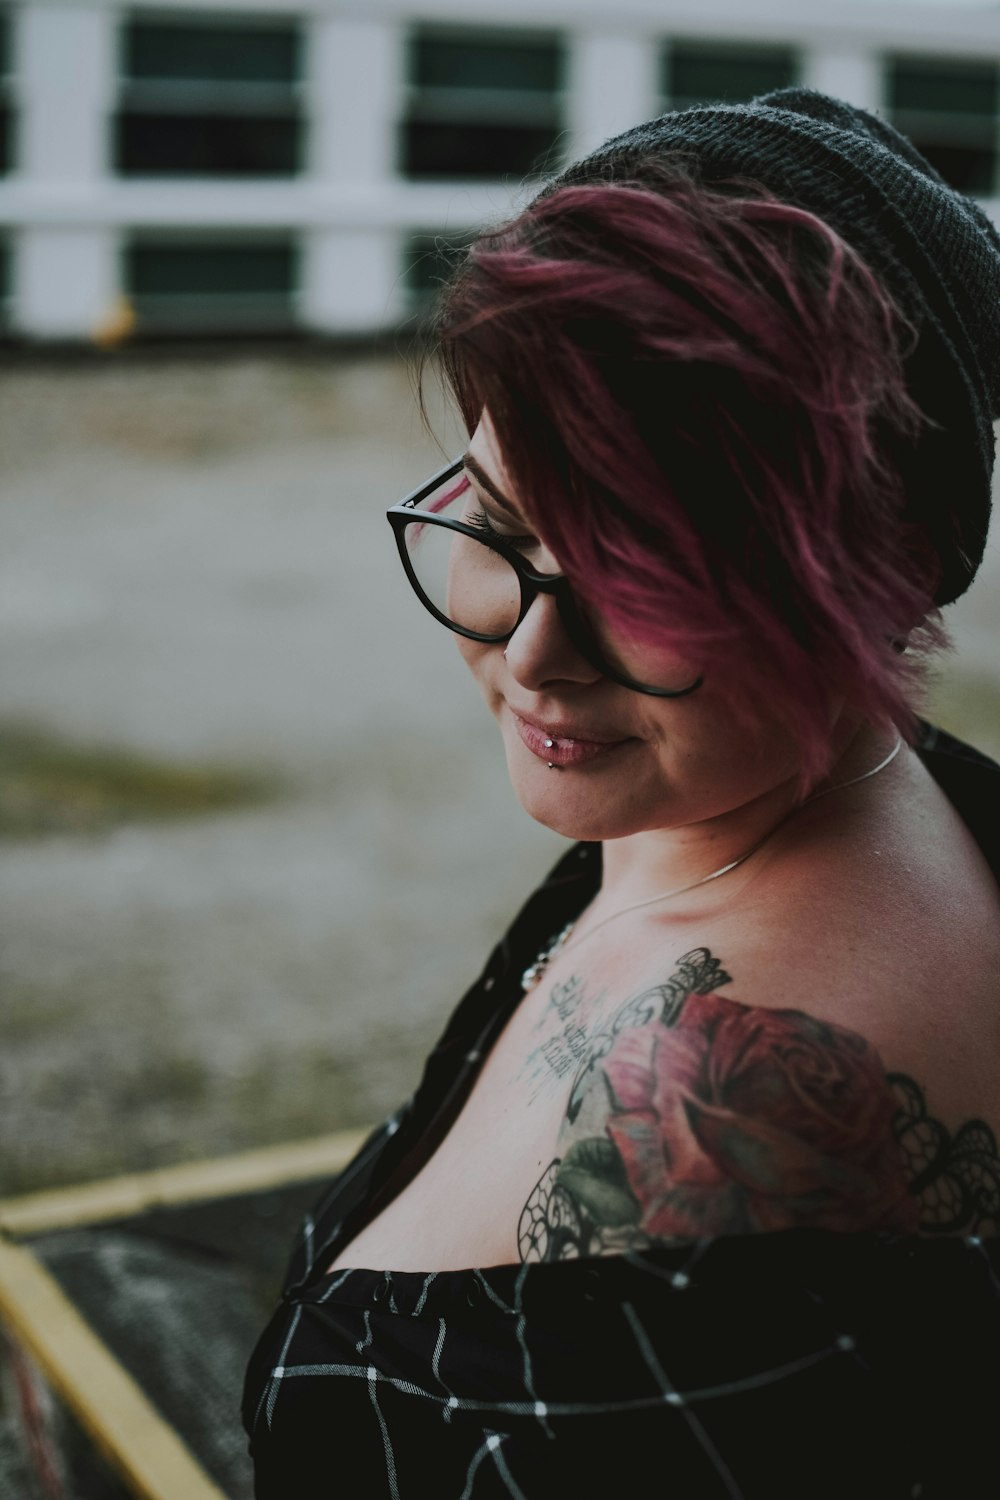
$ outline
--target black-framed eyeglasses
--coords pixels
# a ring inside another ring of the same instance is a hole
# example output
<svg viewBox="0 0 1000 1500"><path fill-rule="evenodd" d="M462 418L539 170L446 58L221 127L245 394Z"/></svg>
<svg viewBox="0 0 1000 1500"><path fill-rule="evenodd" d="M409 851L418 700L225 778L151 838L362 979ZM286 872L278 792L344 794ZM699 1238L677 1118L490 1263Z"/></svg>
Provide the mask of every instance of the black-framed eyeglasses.
<svg viewBox="0 0 1000 1500"><path fill-rule="evenodd" d="M644 643L624 641L611 632L599 614L580 603L565 576L541 573L529 566L518 547L531 540L498 532L482 507L464 472L464 460L460 458L445 467L387 511L405 572L420 601L440 623L466 638L495 645L509 641L540 592L554 596L566 633L584 658L603 675L638 692L659 697L682 697L697 690L703 679L681 682L676 661Z"/></svg>

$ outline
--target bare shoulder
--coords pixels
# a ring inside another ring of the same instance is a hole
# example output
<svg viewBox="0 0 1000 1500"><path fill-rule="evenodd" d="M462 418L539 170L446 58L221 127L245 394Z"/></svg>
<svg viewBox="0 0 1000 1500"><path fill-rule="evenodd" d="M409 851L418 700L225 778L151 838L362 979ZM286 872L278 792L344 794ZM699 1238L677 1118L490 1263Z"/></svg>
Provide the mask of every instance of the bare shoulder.
<svg viewBox="0 0 1000 1500"><path fill-rule="evenodd" d="M661 983L638 990L592 1035L569 1092L557 1150L526 1202L518 1228L521 1259L552 1259L613 1252L709 1236L805 1227L852 1231L988 1234L1000 1229L1000 1159L993 1122L978 1114L943 1119L925 1080L899 1068L863 1033L800 1007L757 1005L738 999L739 987L721 955L704 946L681 954Z"/></svg>
<svg viewBox="0 0 1000 1500"><path fill-rule="evenodd" d="M743 920L713 935L730 953L742 998L758 1005L800 1009L863 1036L886 1060L888 1067L919 1075L946 1113L1000 1110L1000 888L967 827L918 762L897 785L893 796L833 823L822 842L809 850L755 900L750 886Z"/></svg>

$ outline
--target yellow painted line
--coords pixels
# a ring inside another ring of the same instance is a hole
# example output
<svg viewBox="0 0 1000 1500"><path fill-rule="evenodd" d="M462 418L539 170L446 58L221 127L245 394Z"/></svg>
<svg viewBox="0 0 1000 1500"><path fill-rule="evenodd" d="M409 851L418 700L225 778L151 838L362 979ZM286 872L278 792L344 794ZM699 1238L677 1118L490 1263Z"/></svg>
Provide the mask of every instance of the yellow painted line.
<svg viewBox="0 0 1000 1500"><path fill-rule="evenodd" d="M156 1208L265 1190L285 1184L335 1174L351 1159L369 1132L368 1128L343 1131L301 1141L79 1185L0 1200L0 1232L14 1237L131 1216Z"/></svg>
<svg viewBox="0 0 1000 1500"><path fill-rule="evenodd" d="M6 1323L15 1340L30 1354L55 1392L68 1406L134 1496L148 1500L227 1500L222 1492L69 1301L57 1283L26 1248L0 1242L0 1320Z"/></svg>

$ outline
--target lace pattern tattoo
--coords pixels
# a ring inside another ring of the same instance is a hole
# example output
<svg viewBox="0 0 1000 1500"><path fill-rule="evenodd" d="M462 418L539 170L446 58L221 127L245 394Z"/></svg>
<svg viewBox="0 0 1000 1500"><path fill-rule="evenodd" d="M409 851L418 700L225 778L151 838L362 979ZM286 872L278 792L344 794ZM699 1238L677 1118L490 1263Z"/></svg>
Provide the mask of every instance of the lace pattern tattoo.
<svg viewBox="0 0 1000 1500"><path fill-rule="evenodd" d="M971 1232L986 1235L1000 1232L1000 1161L996 1137L986 1122L976 1118L965 1123L954 1135L928 1114L923 1094L913 1080L896 1072L887 1076L899 1103L892 1127L904 1158L909 1190L920 1200L920 1229L927 1233Z"/></svg>

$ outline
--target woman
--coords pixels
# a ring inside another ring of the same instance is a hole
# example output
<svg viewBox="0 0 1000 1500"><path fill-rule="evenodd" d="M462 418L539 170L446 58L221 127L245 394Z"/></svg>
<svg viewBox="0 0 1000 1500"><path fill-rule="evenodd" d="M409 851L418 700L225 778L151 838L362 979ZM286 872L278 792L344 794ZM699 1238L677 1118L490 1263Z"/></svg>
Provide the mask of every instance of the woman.
<svg viewBox="0 0 1000 1500"><path fill-rule="evenodd" d="M441 326L444 361L471 435L467 453L389 513L411 584L456 640L502 730L512 783L528 813L576 842L524 908L451 1021L413 1101L374 1135L305 1225L285 1300L251 1361L244 1408L261 1496L629 1495L648 1483L682 1496L958 1496L978 1477L997 1394L1000 972L996 765L914 719L922 656L943 640L937 610L969 584L985 543L1000 374L1000 244L990 224L885 123L815 92L788 89L745 105L691 109L634 129L555 179L514 222L481 238L445 296ZM329 1468L334 1452L351 1476L338 1492Z"/></svg>

